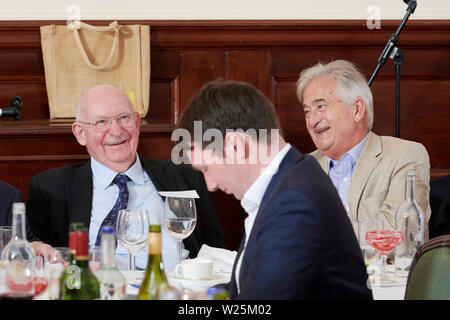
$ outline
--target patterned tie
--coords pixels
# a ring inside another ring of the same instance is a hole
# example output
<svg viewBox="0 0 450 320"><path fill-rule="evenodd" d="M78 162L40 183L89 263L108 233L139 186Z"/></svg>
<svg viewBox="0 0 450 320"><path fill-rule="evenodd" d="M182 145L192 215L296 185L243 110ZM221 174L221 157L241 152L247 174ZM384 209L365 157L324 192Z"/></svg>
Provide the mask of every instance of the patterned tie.
<svg viewBox="0 0 450 320"><path fill-rule="evenodd" d="M105 218L102 223L99 230L96 240L95 245L98 246L101 240L101 231L102 227L106 226L110 226L115 227L116 222L119 210L122 210L127 208L129 192L127 186L127 181L131 180L127 175L117 174L112 183L117 184L119 189L119 193L118 197L114 206Z"/></svg>

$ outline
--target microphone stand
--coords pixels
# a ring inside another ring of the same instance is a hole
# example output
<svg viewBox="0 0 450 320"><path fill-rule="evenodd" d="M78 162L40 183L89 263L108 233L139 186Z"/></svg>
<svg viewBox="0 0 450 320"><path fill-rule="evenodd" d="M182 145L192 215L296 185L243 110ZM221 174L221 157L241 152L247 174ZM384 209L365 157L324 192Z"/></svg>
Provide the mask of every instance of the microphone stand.
<svg viewBox="0 0 450 320"><path fill-rule="evenodd" d="M396 75L396 137L400 137L400 80L401 80L400 76L402 63L404 59L404 52L400 49L396 47L397 42L400 34L411 14L413 14L417 6L416 0L403 0L408 6L407 11L402 21L394 34L392 34L378 60L377 65L371 77L368 82L369 87L371 85L374 79L381 68L385 63L388 57L393 59L395 65Z"/></svg>

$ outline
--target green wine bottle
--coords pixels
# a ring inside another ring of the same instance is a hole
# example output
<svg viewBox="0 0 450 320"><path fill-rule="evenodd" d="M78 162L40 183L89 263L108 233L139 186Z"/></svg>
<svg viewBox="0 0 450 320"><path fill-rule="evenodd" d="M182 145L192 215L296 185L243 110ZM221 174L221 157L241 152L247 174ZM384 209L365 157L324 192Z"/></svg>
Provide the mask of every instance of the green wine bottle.
<svg viewBox="0 0 450 320"><path fill-rule="evenodd" d="M153 300L158 299L159 295L162 291L167 290L169 287L162 260L161 253L161 225L150 225L149 229L148 242L149 252L148 261L143 281L142 282L138 293L137 300Z"/></svg>
<svg viewBox="0 0 450 320"><path fill-rule="evenodd" d="M81 231L73 232L73 239L75 247L75 265L69 265L67 269L67 275L64 279L62 275L60 278L60 290L59 294L61 300L91 300L100 298L100 286L98 280L89 268L88 232L86 228Z"/></svg>
<svg viewBox="0 0 450 320"><path fill-rule="evenodd" d="M70 270L70 266L76 265L75 256L75 232L84 230L84 223L74 222L69 224L69 260L67 265L61 273L59 279L57 286L49 285L49 297L51 300L56 299L60 299L62 298L60 294L61 290L61 284L65 284L70 275L67 270Z"/></svg>

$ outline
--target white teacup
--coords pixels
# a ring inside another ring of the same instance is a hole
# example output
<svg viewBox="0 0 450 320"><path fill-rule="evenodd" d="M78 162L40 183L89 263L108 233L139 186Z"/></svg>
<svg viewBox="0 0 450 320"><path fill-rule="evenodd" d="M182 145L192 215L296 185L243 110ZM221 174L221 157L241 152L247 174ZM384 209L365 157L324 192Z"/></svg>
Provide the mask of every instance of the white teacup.
<svg viewBox="0 0 450 320"><path fill-rule="evenodd" d="M184 260L176 266L175 271L176 276L187 279L197 280L200 279L208 279L212 278L213 274L213 268L214 264L212 260L200 258L190 259Z"/></svg>

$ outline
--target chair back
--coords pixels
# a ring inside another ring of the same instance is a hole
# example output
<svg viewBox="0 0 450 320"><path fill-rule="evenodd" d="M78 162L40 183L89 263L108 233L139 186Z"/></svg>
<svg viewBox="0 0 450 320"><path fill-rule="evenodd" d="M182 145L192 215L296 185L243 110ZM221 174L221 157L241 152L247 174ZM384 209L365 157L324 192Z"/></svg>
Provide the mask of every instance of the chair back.
<svg viewBox="0 0 450 320"><path fill-rule="evenodd" d="M432 239L426 242L417 252L412 262L409 273L407 283L405 295L405 300L446 300L450 299L450 235L444 235Z"/></svg>

